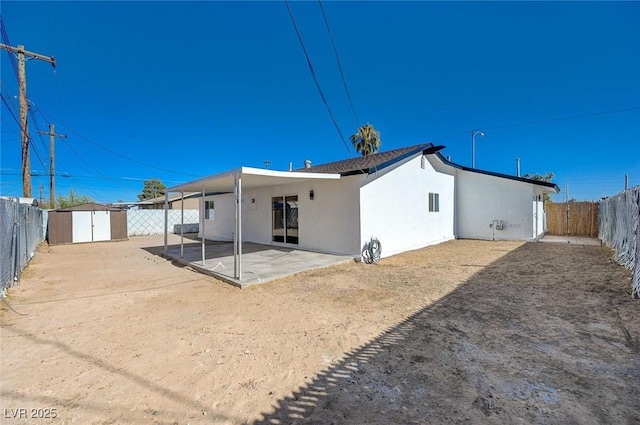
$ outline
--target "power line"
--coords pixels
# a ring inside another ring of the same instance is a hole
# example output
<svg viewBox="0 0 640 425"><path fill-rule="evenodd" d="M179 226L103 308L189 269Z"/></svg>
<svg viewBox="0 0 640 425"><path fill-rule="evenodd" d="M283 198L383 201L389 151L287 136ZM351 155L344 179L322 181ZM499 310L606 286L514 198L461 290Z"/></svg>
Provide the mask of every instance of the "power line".
<svg viewBox="0 0 640 425"><path fill-rule="evenodd" d="M11 115L21 129L20 121L19 123L19 121L11 108L4 95L0 92L0 96L3 102L9 111ZM33 143L32 140L33 140L29 134L28 136L28 142L29 144L32 148L36 156L40 163L40 164L44 166L44 163L41 157L39 152L36 147ZM2 82L2 86L5 88L5 92L6 92L6 88Z"/></svg>
<svg viewBox="0 0 640 425"><path fill-rule="evenodd" d="M192 177L198 177L198 175L176 171L160 167L131 158L118 152L104 146L77 132L63 123L62 122L62 126L69 132L103 150L127 160L147 167L152 168L174 174L182 175ZM41 109L37 108L44 118L50 121L59 121L49 114L45 112Z"/></svg>
<svg viewBox="0 0 640 425"><path fill-rule="evenodd" d="M20 109L21 146L21 152L23 172L23 191L25 197L31 197L32 188L29 170L30 166L30 142L28 131L28 118L29 112L28 101L26 93L26 68L25 63L27 58L32 58L51 63L55 68L55 58L46 56L25 50L24 45L17 45L17 47L2 43L0 48L18 55L18 78ZM3 41L9 41L5 30L2 31ZM32 113L31 118L35 120ZM37 129L37 122L34 123Z"/></svg>
<svg viewBox="0 0 640 425"><path fill-rule="evenodd" d="M2 38L4 44L11 45L5 25L1 15L0 16L0 34ZM18 64L16 59L14 55L10 51L6 51L9 56L12 67L17 80L19 81L19 75ZM27 105L27 113L31 116L32 122L35 127L37 132L40 131L34 114L32 110ZM42 160L40 157L34 144L30 143L33 149L42 164ZM42 145L46 151L46 146L42 137L38 132L38 137ZM3 103L7 104L5 99L3 97ZM5 92L6 90L6 86L3 84ZM21 127L20 123L21 122L17 121L19 126ZM10 110L12 115L15 118L12 111ZM27 98L27 104L29 101ZM29 137L30 141L32 139Z"/></svg>
<svg viewBox="0 0 640 425"><path fill-rule="evenodd" d="M16 122L19 127L20 127L20 123L18 119L15 115L13 111L6 100L4 95L0 91L0 96L3 102L9 111L11 115Z"/></svg>
<svg viewBox="0 0 640 425"><path fill-rule="evenodd" d="M3 19L2 20L2 16L0 13L0 33L4 44L10 45L9 39L6 30ZM18 78L18 66L16 58L11 53L7 52L8 55L16 78Z"/></svg>
<svg viewBox="0 0 640 425"><path fill-rule="evenodd" d="M300 33L296 23L291 9L288 0L285 0L285 3L299 41L307 61L308 66L312 77L322 100L326 107L332 121L337 131L349 154L351 154L351 151L339 127L331 110L323 92L320 85L316 74L311 61Z"/></svg>
<svg viewBox="0 0 640 425"><path fill-rule="evenodd" d="M359 126L360 122L357 116L347 84L342 67L341 63L331 30L325 13L323 5L321 0L318 0L318 4L319 4L326 27L329 35L338 66L340 74L343 84L354 118L356 122L356 126Z"/></svg>
<svg viewBox="0 0 640 425"><path fill-rule="evenodd" d="M92 169L102 176L113 182L119 186L125 189L129 190L130 188L121 185L114 179L108 176L107 176L101 172L96 168L88 161L77 152L71 146L66 140L67 139L61 139L66 146L79 158Z"/></svg>
<svg viewBox="0 0 640 425"><path fill-rule="evenodd" d="M28 134L27 136L28 142L31 147L34 151L34 152L40 163L44 166L44 163L36 146L33 142L33 138ZM20 128L22 127L19 121L11 108L4 95L0 91L0 96L3 102L16 122ZM34 122L36 129L38 129L37 123L35 123L36 119L32 111L29 108L29 114ZM0 81L1 86L5 92L9 92L3 82ZM39 134L39 138L43 147L46 151L46 147L43 140Z"/></svg>
<svg viewBox="0 0 640 425"><path fill-rule="evenodd" d="M31 109L30 107L28 111L36 130L36 134L38 134L38 138L41 144L46 152L47 148L43 138L42 139L41 131L39 128L35 115ZM42 164L42 160L41 160L36 147L33 143L33 139L29 134L29 140L32 147L37 156Z"/></svg>
<svg viewBox="0 0 640 425"><path fill-rule="evenodd" d="M72 178L101 179L106 180L121 180L135 182L141 182L152 179L154 177L147 177L143 178L139 177L111 177L100 175L81 174L62 172L64 173L56 173L55 177ZM0 169L0 175L20 175L20 169L6 168L8 169ZM49 176L48 172L44 171L32 171L32 176ZM164 180L163 178L163 182L168 183L181 183L184 181L170 180Z"/></svg>
<svg viewBox="0 0 640 425"><path fill-rule="evenodd" d="M571 116L555 118L550 119L527 122L512 124L503 125L488 127L481 127L478 129L484 130L488 130L504 128L523 126L539 124L558 121L576 119L596 116L612 114L637 110L640 110L640 107L629 108L616 110L606 111L587 114Z"/></svg>
<svg viewBox="0 0 640 425"><path fill-rule="evenodd" d="M440 142L454 138L459 136L468 134L470 132L466 130L465 131L457 133L453 135L442 138L436 139L433 141Z"/></svg>
<svg viewBox="0 0 640 425"><path fill-rule="evenodd" d="M38 128L37 120L33 111L31 107L36 105L27 98L27 112L31 118L32 122L36 129L36 133L40 131L39 126ZM14 114L12 109L9 106L4 96L2 96L2 100L5 104L16 121L19 127L21 128L21 124ZM40 135L40 133L38 133L39 140L42 146L45 150L47 149L46 145L44 141ZM4 83L0 79L0 83L4 92L9 94L9 91ZM15 99L16 96L13 96L9 99ZM35 145L32 145L34 148L35 150Z"/></svg>
<svg viewBox="0 0 640 425"><path fill-rule="evenodd" d="M33 145L33 139L29 134L28 139L29 145L31 146L38 160L43 167L44 168L46 169L47 168L42 158L41 157L39 152L35 145L34 143Z"/></svg>
<svg viewBox="0 0 640 425"><path fill-rule="evenodd" d="M596 116L627 112L638 110L640 110L640 107L632 107L623 109L604 111L587 114L563 117L541 120L520 123L500 125L489 127L477 127L477 129L485 131L488 130L506 128L522 126L533 125L566 120L577 119ZM435 139L435 141L440 142L457 137L468 134L470 130L466 130L454 134L443 138Z"/></svg>

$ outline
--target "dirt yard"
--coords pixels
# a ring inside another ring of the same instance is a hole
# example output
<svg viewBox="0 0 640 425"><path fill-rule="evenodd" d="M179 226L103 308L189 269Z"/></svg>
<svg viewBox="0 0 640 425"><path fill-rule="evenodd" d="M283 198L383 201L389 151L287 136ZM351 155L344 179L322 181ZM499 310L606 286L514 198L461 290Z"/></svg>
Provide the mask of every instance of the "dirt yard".
<svg viewBox="0 0 640 425"><path fill-rule="evenodd" d="M125 242L43 247L8 298L16 313L1 305L1 423L6 424L367 424L640 424L640 302L630 299L629 272L610 261L610 250L599 246L508 242L454 241L393 257L374 265L351 263L304 273L242 291L153 255L142 248L161 245L162 237L137 237Z"/></svg>

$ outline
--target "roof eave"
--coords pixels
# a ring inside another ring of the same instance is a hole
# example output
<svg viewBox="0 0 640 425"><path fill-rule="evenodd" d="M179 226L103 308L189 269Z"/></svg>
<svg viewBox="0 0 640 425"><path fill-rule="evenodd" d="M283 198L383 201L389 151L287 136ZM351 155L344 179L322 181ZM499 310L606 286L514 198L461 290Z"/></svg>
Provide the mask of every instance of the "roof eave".
<svg viewBox="0 0 640 425"><path fill-rule="evenodd" d="M432 152L429 150L435 147L432 143L427 143L422 145L421 145L415 149L393 158L376 166L371 167L367 169L367 173L370 174L380 171L387 167L402 161L408 158L414 157L419 153L422 155L432 154L437 152Z"/></svg>
<svg viewBox="0 0 640 425"><path fill-rule="evenodd" d="M558 185L551 182L547 182L521 177L483 170L467 167L453 162L446 159L440 152L435 152L441 161L447 165L451 166L455 168L470 172L502 178L528 183L553 189L555 193L559 193L560 189Z"/></svg>

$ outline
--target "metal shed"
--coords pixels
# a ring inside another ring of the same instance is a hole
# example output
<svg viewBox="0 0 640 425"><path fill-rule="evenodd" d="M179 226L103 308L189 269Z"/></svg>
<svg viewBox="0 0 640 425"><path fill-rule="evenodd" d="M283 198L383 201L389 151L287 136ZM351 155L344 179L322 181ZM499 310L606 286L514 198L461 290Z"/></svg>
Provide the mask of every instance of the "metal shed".
<svg viewBox="0 0 640 425"><path fill-rule="evenodd" d="M128 235L127 230L127 211L94 203L81 205L49 211L48 224L48 234L47 238L50 245L87 242L126 240Z"/></svg>

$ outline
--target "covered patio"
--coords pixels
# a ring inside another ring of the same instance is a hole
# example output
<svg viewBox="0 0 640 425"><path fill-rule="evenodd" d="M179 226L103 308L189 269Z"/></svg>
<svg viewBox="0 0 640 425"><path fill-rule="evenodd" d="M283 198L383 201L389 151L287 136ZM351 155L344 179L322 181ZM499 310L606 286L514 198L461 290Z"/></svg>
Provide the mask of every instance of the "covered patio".
<svg viewBox="0 0 640 425"><path fill-rule="evenodd" d="M201 272L212 275L241 288L275 279L306 270L353 260L353 257L305 251L287 244L278 244L266 245L243 241L242 215L243 189L252 189L264 187L283 185L312 180L337 180L341 178L340 174L281 171L243 167L234 170L210 176L168 188L165 194L165 222L163 255L182 264L188 265ZM203 197L222 194L233 194L235 206L235 224L232 242L206 241L205 230L206 221L202 217L202 204L200 223L200 243L185 242L184 234L180 233L180 244L168 246L168 206L170 193L180 193L182 199L188 193L198 192Z"/></svg>
<svg viewBox="0 0 640 425"><path fill-rule="evenodd" d="M244 288L274 280L293 274L308 270L326 267L346 262L353 261L353 257L327 254L300 250L286 247L265 245L247 242L243 243L242 256L243 278L239 279L234 276L235 264L234 246L233 242L206 241L204 263L202 259L201 243L195 242L179 245L171 245L161 254L169 259L190 267L197 271L217 278L240 288Z"/></svg>

